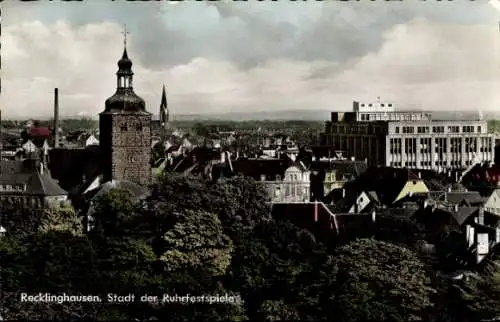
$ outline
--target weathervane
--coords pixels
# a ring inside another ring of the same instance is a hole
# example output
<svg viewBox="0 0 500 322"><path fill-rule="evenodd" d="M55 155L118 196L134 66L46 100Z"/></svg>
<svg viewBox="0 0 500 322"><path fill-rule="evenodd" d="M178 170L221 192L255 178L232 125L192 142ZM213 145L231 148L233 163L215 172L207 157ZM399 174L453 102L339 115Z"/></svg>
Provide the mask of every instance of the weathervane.
<svg viewBox="0 0 500 322"><path fill-rule="evenodd" d="M129 34L128 30L127 32L126 24L124 24L124 31L122 33L124 36L124 47L126 47L127 41L127 34Z"/></svg>

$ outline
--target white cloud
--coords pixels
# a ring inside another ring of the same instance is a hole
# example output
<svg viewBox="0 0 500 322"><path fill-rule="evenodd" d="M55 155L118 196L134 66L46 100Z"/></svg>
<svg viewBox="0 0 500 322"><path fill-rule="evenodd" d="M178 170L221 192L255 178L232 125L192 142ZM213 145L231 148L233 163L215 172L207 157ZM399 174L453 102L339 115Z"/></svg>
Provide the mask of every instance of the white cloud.
<svg viewBox="0 0 500 322"><path fill-rule="evenodd" d="M385 33L380 49L344 62L324 60L295 60L278 56L261 62L249 69L227 60L199 56L184 64L173 65L166 61L163 66L146 68L140 61L145 54L134 43L134 34L130 36L129 56L133 60L135 76L134 83L136 92L145 99L151 112L157 114L163 82L167 85L169 103L175 114L204 113L221 113L233 111L309 109L350 109L352 99L373 99L378 96L392 100L401 105L411 104L420 105L427 109L454 110L495 110L500 99L499 38L497 26L439 24L422 19L416 19L404 24L396 25ZM61 116L71 116L83 112L87 115L97 115L104 107L104 101L115 92L117 62L122 52L121 26L110 22L88 24L76 27L62 20L50 25L35 21L9 24L4 30L2 41L2 86L1 105L7 117L38 116L50 116L52 112L53 87L60 88Z"/></svg>

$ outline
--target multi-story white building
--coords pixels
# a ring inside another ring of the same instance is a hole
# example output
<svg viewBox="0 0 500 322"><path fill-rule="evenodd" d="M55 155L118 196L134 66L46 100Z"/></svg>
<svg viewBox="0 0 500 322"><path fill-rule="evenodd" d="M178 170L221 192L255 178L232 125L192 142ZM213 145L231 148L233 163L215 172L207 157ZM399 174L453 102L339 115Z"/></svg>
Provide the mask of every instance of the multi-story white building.
<svg viewBox="0 0 500 322"><path fill-rule="evenodd" d="M494 162L494 147L495 143L494 134L488 133L487 121L482 119L454 121L432 119L431 114L424 112L397 111L391 103L367 103L353 102L353 112L332 112L330 121L326 122L325 131L321 136L322 144L332 146L336 149L345 151L345 155L361 159L366 159L370 165L382 165L396 167L404 167L418 169L430 169L440 171L447 169L464 169L477 162Z"/></svg>

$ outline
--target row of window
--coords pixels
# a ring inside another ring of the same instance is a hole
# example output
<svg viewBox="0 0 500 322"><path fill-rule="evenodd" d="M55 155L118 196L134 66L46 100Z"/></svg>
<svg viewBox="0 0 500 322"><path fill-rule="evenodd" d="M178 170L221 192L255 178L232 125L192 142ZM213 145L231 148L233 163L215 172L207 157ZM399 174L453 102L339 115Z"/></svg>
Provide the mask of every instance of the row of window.
<svg viewBox="0 0 500 322"><path fill-rule="evenodd" d="M368 107L373 107L373 105L374 104L370 103L366 105L368 105ZM387 105L388 107L392 107L392 103L388 103ZM383 103L380 104L381 107L385 107L385 104ZM361 107L365 107L366 104L362 103L361 106Z"/></svg>
<svg viewBox="0 0 500 322"><path fill-rule="evenodd" d="M402 133L409 134L415 133L414 132L414 127L412 126L406 126L402 128ZM462 133L474 133L475 126L463 126L462 129ZM429 133L430 131L430 127L424 126L418 126L417 129L417 133ZM445 127L443 126L433 126L432 129L432 133L444 133L445 131L444 132ZM460 127L458 126L448 126L448 132L451 133L460 133ZM477 126L477 133L481 133L481 126ZM400 133L400 129L401 128L397 127L395 129L395 133Z"/></svg>
<svg viewBox="0 0 500 322"><path fill-rule="evenodd" d="M361 113L361 121L370 121L368 120L377 121L415 121L420 120L424 117L422 115L410 114L398 113L394 113L390 112L392 113L371 113L369 114L365 113Z"/></svg>
<svg viewBox="0 0 500 322"><path fill-rule="evenodd" d="M403 162L400 161L396 162L390 162L390 166L393 167L400 167L404 165L406 167L416 167L416 163L415 161L411 161ZM435 161L434 164L436 166L447 166L449 162L445 161ZM432 163L431 161L421 161L419 166L425 166L429 167L433 164ZM450 161L450 166L455 166L457 167L461 165L461 162L458 160L452 160L454 161ZM466 161L464 162L466 166L472 165L472 161Z"/></svg>
<svg viewBox="0 0 500 322"><path fill-rule="evenodd" d="M43 205L43 201L41 198L28 196L14 196L10 195L12 196L1 196L0 201L4 202L5 201L16 204L31 208L41 208Z"/></svg>
<svg viewBox="0 0 500 322"><path fill-rule="evenodd" d="M481 147L478 148L478 138L465 138L464 152L492 152L491 139L487 138L481 138ZM416 138L405 138L404 140L405 145L404 152L407 154L415 154L417 150ZM448 143L446 138L436 138L434 151L437 153L447 153L448 149ZM402 139L398 138L390 139L390 154L401 154L402 150ZM449 152L454 153L462 153L462 138L450 138L450 147ZM420 153L430 153L432 150L431 144L432 140L431 138L420 138Z"/></svg>
<svg viewBox="0 0 500 322"><path fill-rule="evenodd" d="M300 179L300 175L298 174L291 174L289 178L290 178L290 181L299 181ZM262 174L260 178L261 178L261 181L266 181L266 175ZM280 175L276 175L275 178L276 181L280 181L281 180L281 176Z"/></svg>
<svg viewBox="0 0 500 322"><path fill-rule="evenodd" d="M17 184L13 185L1 185L0 187L0 191L25 191L26 189L26 185L24 184Z"/></svg>

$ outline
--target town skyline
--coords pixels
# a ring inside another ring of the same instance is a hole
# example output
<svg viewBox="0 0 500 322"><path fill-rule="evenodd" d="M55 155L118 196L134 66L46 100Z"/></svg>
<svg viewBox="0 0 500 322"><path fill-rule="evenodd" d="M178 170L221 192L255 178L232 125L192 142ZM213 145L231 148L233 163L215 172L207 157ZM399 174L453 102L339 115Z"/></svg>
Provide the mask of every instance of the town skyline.
<svg viewBox="0 0 500 322"><path fill-rule="evenodd" d="M157 115L163 83L167 86L167 100L174 115L219 115L258 112L317 111L350 110L353 100L375 100L379 96L403 108L417 106L426 110L459 111L481 110L492 112L498 107L500 80L498 68L500 55L499 11L497 2L347 3L234 3L220 2L214 3L186 2L173 5L165 3L139 4L88 1L80 3L28 3L12 2L5 4L3 22L2 117L15 119L31 116L50 118L53 113L52 91L56 87L60 89L61 117L78 116L95 117L104 109L104 101L115 92L116 64L123 49L123 23L129 31L127 47L133 66L136 93L145 99L148 110Z"/></svg>

